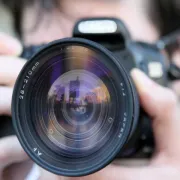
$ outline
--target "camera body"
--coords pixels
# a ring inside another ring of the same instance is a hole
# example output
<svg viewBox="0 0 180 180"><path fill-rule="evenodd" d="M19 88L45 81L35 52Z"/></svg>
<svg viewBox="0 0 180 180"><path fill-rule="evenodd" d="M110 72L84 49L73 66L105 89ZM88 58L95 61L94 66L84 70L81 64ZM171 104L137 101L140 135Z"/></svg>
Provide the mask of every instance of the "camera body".
<svg viewBox="0 0 180 180"><path fill-rule="evenodd" d="M73 37L84 38L89 40L94 41L100 44L106 48L114 54L125 69L128 74L133 68L137 68L141 70L148 76L152 79L159 84L163 86L167 86L168 81L167 74L167 69L166 65L167 59L163 54L154 44L150 44L143 42L139 42L133 41L129 32L125 25L121 20L114 18L95 18L91 19L83 19L76 23L73 33ZM138 127L132 137L124 148L122 152L118 154L117 158L141 158L150 157L154 150L154 142L152 129L150 120L146 113L141 108Z"/></svg>
<svg viewBox="0 0 180 180"><path fill-rule="evenodd" d="M167 59L163 54L154 44L150 44L143 42L139 42L133 41L129 32L125 25L121 20L114 18L85 18L87 19L82 19L76 23L73 32L73 37L82 38L90 40L99 43L113 53L129 74L133 68L137 68L143 71L148 76L156 82L163 86L167 86L168 81L167 74L167 69L166 65ZM154 141L150 118L146 114L141 107L138 127L133 135L129 140L123 151L117 155L117 158L147 158L151 156L154 150ZM33 54L41 49L43 45L39 46L34 46L26 47L23 52L22 57L29 59Z"/></svg>
<svg viewBox="0 0 180 180"><path fill-rule="evenodd" d="M95 18L91 19L83 19L76 23L73 33L74 38L62 39L40 47L27 47L21 56L30 59L22 70L15 85L12 104L13 121L16 133L24 149L31 157L34 161L44 168L56 174L67 176L83 176L94 172L104 167L115 158L143 158L152 156L154 148L154 142L150 119L140 106L136 89L129 75L130 71L134 68L138 68L145 72L149 77L158 83L163 86L167 86L168 81L167 76L166 57L157 49L155 45L142 42L136 42L132 40L129 32L122 21L114 18Z"/></svg>
<svg viewBox="0 0 180 180"><path fill-rule="evenodd" d="M167 86L168 80L167 68L166 64L167 62L167 58L154 44L150 44L143 42L137 42L132 40L130 33L123 22L121 20L114 18L94 18L92 19L83 19L76 23L73 33L73 37L78 37L83 38L94 41L100 44L105 47L115 55L119 61L120 64L122 64L128 74L133 68L137 68L141 70L148 76L152 79L159 84L163 86ZM129 141L122 152L118 154L117 158L146 158L151 156L154 150L154 145L155 147L151 123L149 118L141 107L138 127Z"/></svg>

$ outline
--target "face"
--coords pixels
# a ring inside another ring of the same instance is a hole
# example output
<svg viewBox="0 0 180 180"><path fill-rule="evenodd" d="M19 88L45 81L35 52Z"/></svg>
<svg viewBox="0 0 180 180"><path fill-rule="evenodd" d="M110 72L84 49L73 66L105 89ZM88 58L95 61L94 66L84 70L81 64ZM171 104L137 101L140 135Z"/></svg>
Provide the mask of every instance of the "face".
<svg viewBox="0 0 180 180"><path fill-rule="evenodd" d="M25 9L23 19L23 37L25 45L39 44L46 43L58 39L71 36L73 27L76 21L81 18L88 17L114 17L119 18L124 21L130 32L134 40L139 40L149 42L154 42L158 37L158 32L155 28L150 22L144 12L146 7L148 7L147 1L145 2L141 0L110 0L112 1L104 0L72 0L59 0L59 7L55 8L52 13L40 13L40 7L37 5L32 6ZM36 18L39 17L39 19Z"/></svg>
<svg viewBox="0 0 180 180"><path fill-rule="evenodd" d="M63 38L67 37L71 37L73 28L76 21L82 18L89 17L114 17L119 18L124 21L125 24L129 30L133 39L135 40L148 42L150 43L154 42L159 39L159 33L155 26L149 19L147 12L151 2L151 0L143 1L145 0L85 0L59 0L59 7L54 8L52 12L45 12L36 4L32 6L25 9L24 11L22 27L23 29L23 39L25 45L40 45L54 40ZM173 53L172 58L180 68L180 50ZM175 81L177 82L172 83L172 87L180 97L180 81Z"/></svg>

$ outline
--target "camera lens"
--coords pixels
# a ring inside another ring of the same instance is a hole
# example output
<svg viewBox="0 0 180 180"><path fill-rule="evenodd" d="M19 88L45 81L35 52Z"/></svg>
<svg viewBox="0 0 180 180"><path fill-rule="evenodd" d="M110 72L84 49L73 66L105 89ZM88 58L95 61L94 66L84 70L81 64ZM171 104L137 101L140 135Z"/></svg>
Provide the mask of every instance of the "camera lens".
<svg viewBox="0 0 180 180"><path fill-rule="evenodd" d="M57 152L66 156L76 156L76 158L89 155L93 153L103 146L108 139L108 135L110 131L112 124L107 121L107 117L111 115L113 118L114 114L113 110L111 106L110 94L106 86L100 78L96 75L89 71L85 70L72 70L65 73L55 80L48 91L48 95L45 99L44 96L42 86L39 90L40 93L37 96L42 98L42 102L47 103L44 107L38 103L34 110L36 110L38 116L39 112L47 112L47 118L43 116L39 117L37 123L40 118L43 121L35 126L40 128L43 132L38 131L44 143L55 150L58 146L59 148ZM96 64L91 64L97 68L98 68ZM73 48L79 48L78 46Z"/></svg>
<svg viewBox="0 0 180 180"><path fill-rule="evenodd" d="M122 67L109 51L97 44L88 40L73 38L69 38L51 43L35 54L29 62L25 66L21 72L15 86L12 105L13 119L14 126L18 137L24 149L34 161L42 167L56 174L67 176L80 176L92 173L104 167L113 160L113 159L122 149L132 134L136 126L138 117L138 106L135 93L131 83L127 75Z"/></svg>

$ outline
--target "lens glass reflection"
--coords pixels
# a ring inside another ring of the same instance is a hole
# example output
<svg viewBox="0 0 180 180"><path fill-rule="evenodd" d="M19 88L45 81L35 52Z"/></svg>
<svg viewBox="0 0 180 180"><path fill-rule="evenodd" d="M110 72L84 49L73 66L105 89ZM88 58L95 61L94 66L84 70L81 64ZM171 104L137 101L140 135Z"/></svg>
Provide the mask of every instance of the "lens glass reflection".
<svg viewBox="0 0 180 180"><path fill-rule="evenodd" d="M116 112L116 107L115 97L116 95L111 78L111 73L105 65L104 65L98 60L99 56L96 52L85 47L73 45L75 46L69 46L61 50L60 54L51 58L48 62L44 64L37 82L35 84L32 101L33 112L35 112L34 123L35 128L42 141L51 149L57 153L69 157L83 157L94 153L110 141L112 135L115 127L114 121Z"/></svg>

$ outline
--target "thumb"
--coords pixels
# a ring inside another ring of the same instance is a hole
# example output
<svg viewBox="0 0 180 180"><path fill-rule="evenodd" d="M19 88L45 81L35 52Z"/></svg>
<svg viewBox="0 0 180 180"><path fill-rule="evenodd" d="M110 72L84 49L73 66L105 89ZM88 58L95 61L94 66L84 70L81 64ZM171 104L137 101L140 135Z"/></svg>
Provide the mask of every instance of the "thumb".
<svg viewBox="0 0 180 180"><path fill-rule="evenodd" d="M167 88L161 86L157 84L146 76L144 73L137 69L133 69L131 73L133 79L137 88L140 99L141 104L145 111L148 113L152 120L152 124L155 137L157 151L164 152L170 156L170 157L174 156L179 157L180 147L180 141L176 139L178 138L176 137L180 137L180 118L177 107L177 98L172 91Z"/></svg>
<svg viewBox="0 0 180 180"><path fill-rule="evenodd" d="M158 166L152 167L154 166L141 167L131 168L115 166L116 165L111 165L107 167L100 171L95 174L93 174L86 178L82 179L83 180L92 180L96 179L101 180L149 180L170 179L177 179L179 172L179 171L169 166Z"/></svg>
<svg viewBox="0 0 180 180"><path fill-rule="evenodd" d="M22 53L22 46L19 41L14 38L7 35L3 33L0 33L0 55L18 56Z"/></svg>

